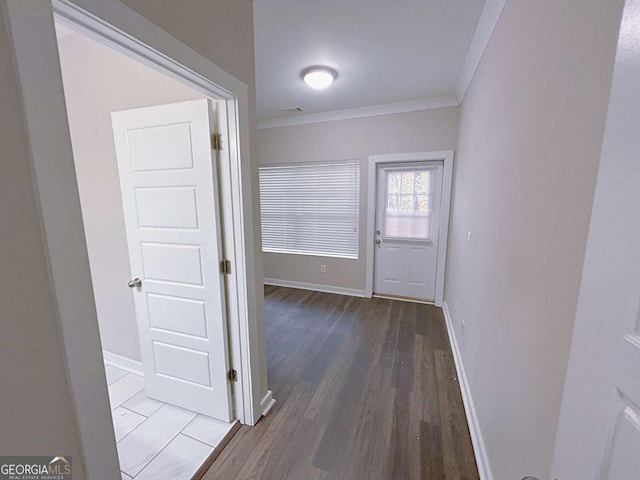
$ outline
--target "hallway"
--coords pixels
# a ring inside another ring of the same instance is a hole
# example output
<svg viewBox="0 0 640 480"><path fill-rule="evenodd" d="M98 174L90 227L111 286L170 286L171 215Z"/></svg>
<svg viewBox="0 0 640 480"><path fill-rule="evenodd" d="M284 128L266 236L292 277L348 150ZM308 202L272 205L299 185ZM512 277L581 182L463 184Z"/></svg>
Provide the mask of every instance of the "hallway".
<svg viewBox="0 0 640 480"><path fill-rule="evenodd" d="M382 299L369 299L268 286L265 290L265 316L269 381L277 401L272 411L253 428L242 427L203 477L208 480L225 478L298 479L338 478L343 479L477 479L478 475L442 311L432 306Z"/></svg>

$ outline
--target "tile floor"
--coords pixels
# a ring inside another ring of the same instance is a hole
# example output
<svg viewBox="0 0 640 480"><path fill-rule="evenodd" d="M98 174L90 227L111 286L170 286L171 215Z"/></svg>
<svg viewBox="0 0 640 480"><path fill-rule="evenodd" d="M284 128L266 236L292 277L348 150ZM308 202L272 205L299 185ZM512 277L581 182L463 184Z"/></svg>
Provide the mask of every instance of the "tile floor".
<svg viewBox="0 0 640 480"><path fill-rule="evenodd" d="M175 480L190 479L214 449L231 429L234 424L224 422L146 397L144 390L143 378L107 364L106 369L109 394L121 471L123 480L135 479L142 480L169 478Z"/></svg>

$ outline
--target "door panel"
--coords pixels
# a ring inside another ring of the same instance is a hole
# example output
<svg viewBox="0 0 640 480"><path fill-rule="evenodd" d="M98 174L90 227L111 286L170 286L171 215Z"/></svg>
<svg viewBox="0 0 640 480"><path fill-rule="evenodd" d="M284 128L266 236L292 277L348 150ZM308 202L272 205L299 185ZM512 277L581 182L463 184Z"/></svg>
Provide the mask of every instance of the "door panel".
<svg viewBox="0 0 640 480"><path fill-rule="evenodd" d="M428 285L430 278L429 272L425 267L429 262L429 258L430 252L428 248L415 246L417 247L409 247L408 251L409 261L408 276L407 280L409 284L418 287L424 287Z"/></svg>
<svg viewBox="0 0 640 480"><path fill-rule="evenodd" d="M438 229L440 214L443 162L409 162L405 164L379 165L377 172L376 224L374 270L374 294L397 296L433 301L435 297L436 274L438 245Z"/></svg>
<svg viewBox="0 0 640 480"><path fill-rule="evenodd" d="M227 379L228 365L228 348L224 280L219 266L222 258L218 187L215 157L209 144L214 125L212 101L205 99L113 113L112 119L121 184L132 276L142 279L142 285L133 291L139 328L146 394L151 397L226 421L232 420L230 385Z"/></svg>
<svg viewBox="0 0 640 480"><path fill-rule="evenodd" d="M194 166L192 138L192 133L189 122L175 125L155 126L151 125L129 130L127 134L131 163L134 172L151 171L162 171L178 169L190 169Z"/></svg>
<svg viewBox="0 0 640 480"><path fill-rule="evenodd" d="M206 313L204 301L180 298L163 295L152 294L148 294L147 298L150 324L151 328L159 329L204 338L207 336L206 325ZM173 320L179 317L182 321L178 324Z"/></svg>
<svg viewBox="0 0 640 480"><path fill-rule="evenodd" d="M170 377L181 382L190 383L207 387L211 387L212 383L209 367L209 353L160 342L154 340L153 345L153 350L156 369L156 374Z"/></svg>
<svg viewBox="0 0 640 480"><path fill-rule="evenodd" d="M640 372L640 338L636 331L621 339L618 350L617 359L617 370L612 380L615 387L615 392L612 396L610 410L609 431L606 436L607 440L605 447L601 469L603 479L619 479L636 478L640 475L640 412L638 405L640 398L640 382L638 382L638 372Z"/></svg>
<svg viewBox="0 0 640 480"><path fill-rule="evenodd" d="M382 250L379 261L381 267L379 271L380 279L379 279L383 285L396 284L400 282L401 275L400 268L401 249L399 247L388 245L384 245L379 248ZM386 288L393 288L389 286Z"/></svg>
<svg viewBox="0 0 640 480"><path fill-rule="evenodd" d="M203 274L201 250L199 246L190 245L154 244L143 242L140 245L142 256L142 264L144 273L147 280L154 280L196 285L203 285Z"/></svg>
<svg viewBox="0 0 640 480"><path fill-rule="evenodd" d="M625 405L621 410L616 421L609 454L607 456L604 479L632 479L638 477L640 470L640 438L640 413L638 409L629 405Z"/></svg>
<svg viewBox="0 0 640 480"><path fill-rule="evenodd" d="M139 227L155 228L181 228L198 229L197 221L198 217L196 195L196 189L192 187L173 187L151 188L135 188L136 204Z"/></svg>

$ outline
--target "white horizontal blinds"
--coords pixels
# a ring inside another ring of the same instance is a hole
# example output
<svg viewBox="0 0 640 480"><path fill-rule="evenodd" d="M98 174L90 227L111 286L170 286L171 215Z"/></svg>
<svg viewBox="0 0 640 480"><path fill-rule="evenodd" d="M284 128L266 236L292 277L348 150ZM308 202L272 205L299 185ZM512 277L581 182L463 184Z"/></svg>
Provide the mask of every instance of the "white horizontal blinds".
<svg viewBox="0 0 640 480"><path fill-rule="evenodd" d="M385 171L386 189L386 207L384 212L383 233L384 237L427 240L431 238L431 225L433 206L433 191L432 170L397 171L389 170Z"/></svg>
<svg viewBox="0 0 640 480"><path fill-rule="evenodd" d="M260 168L260 191L263 251L354 258L358 258L359 178L359 162L339 162L328 164L316 164L289 166L278 165Z"/></svg>

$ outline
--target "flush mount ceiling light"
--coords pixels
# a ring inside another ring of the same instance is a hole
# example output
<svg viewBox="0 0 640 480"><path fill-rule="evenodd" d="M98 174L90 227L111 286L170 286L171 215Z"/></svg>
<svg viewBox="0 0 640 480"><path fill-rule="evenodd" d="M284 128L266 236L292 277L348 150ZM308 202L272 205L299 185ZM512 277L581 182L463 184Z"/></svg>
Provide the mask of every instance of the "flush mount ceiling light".
<svg viewBox="0 0 640 480"><path fill-rule="evenodd" d="M328 67L320 66L307 67L302 71L301 75L306 84L312 88L318 90L324 89L331 85L337 76L337 72L335 70Z"/></svg>

